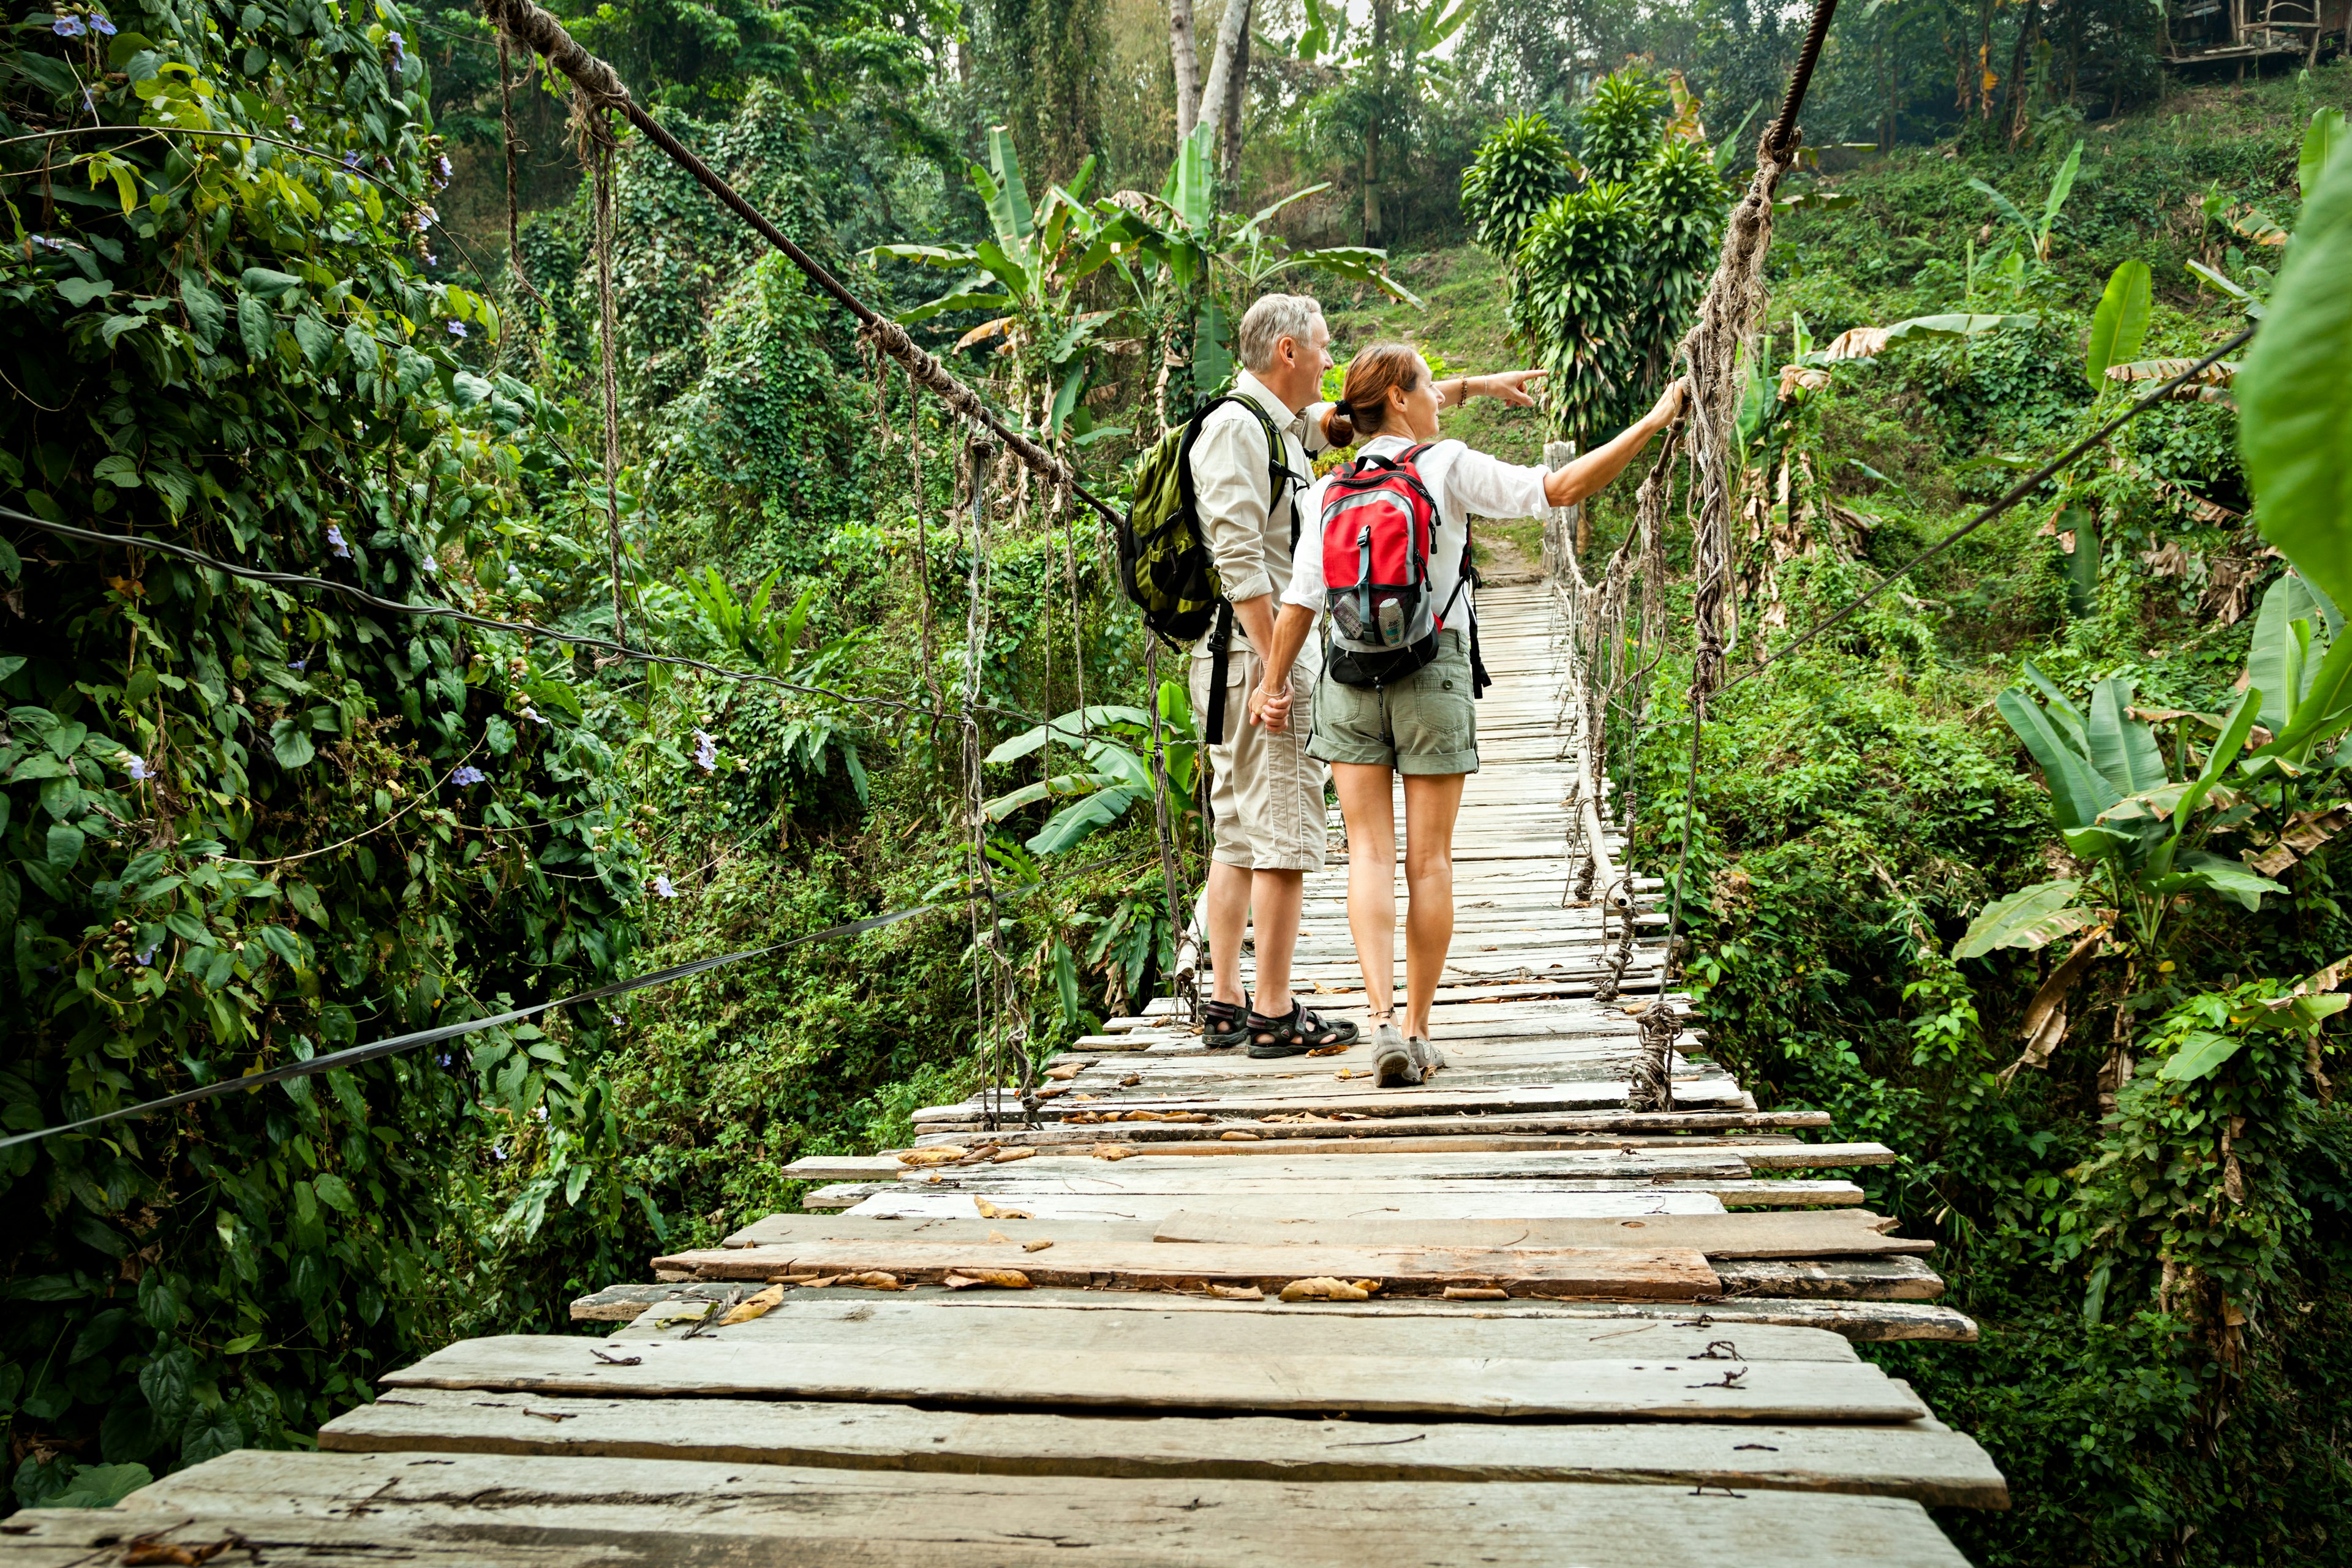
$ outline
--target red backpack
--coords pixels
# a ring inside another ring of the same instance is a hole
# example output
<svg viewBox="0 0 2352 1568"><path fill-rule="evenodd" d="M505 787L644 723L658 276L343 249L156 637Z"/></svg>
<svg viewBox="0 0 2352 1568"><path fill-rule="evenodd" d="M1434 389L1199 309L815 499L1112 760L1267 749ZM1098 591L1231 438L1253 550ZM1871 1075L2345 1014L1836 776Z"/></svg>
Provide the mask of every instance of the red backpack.
<svg viewBox="0 0 2352 1568"><path fill-rule="evenodd" d="M1461 580L1444 606L1432 605L1428 567L1439 511L1416 466L1431 444L1418 444L1393 457L1363 456L1332 472L1321 511L1327 607L1331 621L1327 671L1339 683L1373 689L1404 679L1437 657L1438 637L1464 586L1475 581L1466 542Z"/></svg>

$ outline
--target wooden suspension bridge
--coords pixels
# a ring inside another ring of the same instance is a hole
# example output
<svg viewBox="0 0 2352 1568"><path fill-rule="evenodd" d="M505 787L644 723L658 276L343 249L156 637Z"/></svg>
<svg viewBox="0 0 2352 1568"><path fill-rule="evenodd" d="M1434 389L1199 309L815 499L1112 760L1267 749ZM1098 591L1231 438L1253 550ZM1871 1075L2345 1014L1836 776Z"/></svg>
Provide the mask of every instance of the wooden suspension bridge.
<svg viewBox="0 0 2352 1568"><path fill-rule="evenodd" d="M1484 640L1495 669L1457 845L1457 935L1433 1019L1450 1065L1422 1087L1376 1090L1368 1047L1271 1061L1206 1052L1170 1005L1116 1021L1048 1066L1031 1121L1010 1089L919 1112L915 1147L872 1158L801 1160L808 1213L773 1215L573 1304L575 1319L625 1324L608 1338L511 1335L462 1342L379 1379L380 1398L330 1423L316 1452L236 1452L163 1479L110 1510L28 1510L0 1525L0 1566L174 1562L359 1563L1538 1563L1961 1564L1927 1508L2004 1508L2006 1485L1984 1451L1854 1350L1858 1342L1972 1340L1926 1255L1836 1173L1893 1160L1878 1144L1838 1142L1824 1113L1762 1110L1679 1017L1669 1111L1632 1109L1641 1007L1658 964L1654 886L1633 882L1622 916L1578 891L1571 837L1587 804L1566 626L1546 589L1518 584L1482 594ZM1361 1017L1340 864L1309 882L1297 976L1328 1012ZM1635 921L1625 997L1603 1002L1624 936Z"/></svg>

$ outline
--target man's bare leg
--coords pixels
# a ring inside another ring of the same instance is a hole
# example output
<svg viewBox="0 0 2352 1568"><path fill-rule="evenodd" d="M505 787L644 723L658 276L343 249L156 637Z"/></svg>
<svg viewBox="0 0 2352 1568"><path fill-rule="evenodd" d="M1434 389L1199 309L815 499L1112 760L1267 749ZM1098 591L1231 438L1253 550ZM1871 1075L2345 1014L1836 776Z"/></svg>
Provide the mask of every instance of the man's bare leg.
<svg viewBox="0 0 2352 1568"><path fill-rule="evenodd" d="M1290 1009L1291 967L1299 931L1304 875L1300 870L1257 870L1251 874L1250 889L1252 924L1255 936L1256 1008L1262 1015L1276 1017L1286 1016Z"/></svg>
<svg viewBox="0 0 2352 1568"><path fill-rule="evenodd" d="M1238 1006L1246 996L1241 979L1241 950L1250 913L1254 878L1252 870L1213 859L1209 869L1202 904L1213 971L1213 999ZM1258 957L1262 974L1265 958L1262 939ZM1286 976L1289 954L1286 949L1283 966Z"/></svg>
<svg viewBox="0 0 2352 1568"><path fill-rule="evenodd" d="M1430 1037L1430 1011L1446 959L1454 926L1452 841L1467 774L1406 775L1403 782L1406 811L1406 875L1410 901L1407 918L1407 999L1405 1030L1408 1036Z"/></svg>

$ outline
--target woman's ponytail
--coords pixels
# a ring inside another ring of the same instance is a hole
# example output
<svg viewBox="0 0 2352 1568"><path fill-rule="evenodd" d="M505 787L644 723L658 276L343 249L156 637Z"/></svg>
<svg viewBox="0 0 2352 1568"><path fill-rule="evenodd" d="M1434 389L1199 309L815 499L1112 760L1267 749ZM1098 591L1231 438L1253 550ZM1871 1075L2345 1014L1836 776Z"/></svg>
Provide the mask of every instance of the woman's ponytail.
<svg viewBox="0 0 2352 1568"><path fill-rule="evenodd" d="M1325 437L1329 446L1338 447L1352 446L1356 439L1355 411L1344 397L1334 403L1324 428Z"/></svg>

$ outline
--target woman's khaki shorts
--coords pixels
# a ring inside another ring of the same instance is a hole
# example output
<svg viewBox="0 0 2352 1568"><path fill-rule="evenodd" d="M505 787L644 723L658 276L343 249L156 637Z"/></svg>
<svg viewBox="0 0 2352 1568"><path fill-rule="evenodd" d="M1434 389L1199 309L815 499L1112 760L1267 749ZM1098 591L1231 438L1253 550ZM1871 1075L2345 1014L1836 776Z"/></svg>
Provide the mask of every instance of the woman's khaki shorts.
<svg viewBox="0 0 2352 1568"><path fill-rule="evenodd" d="M1402 773L1441 775L1471 773L1478 769L1470 661L1465 632L1452 627L1439 633L1439 652L1431 663L1406 679L1381 689L1339 684L1326 673L1316 690L1310 756L1330 763L1389 766Z"/></svg>

